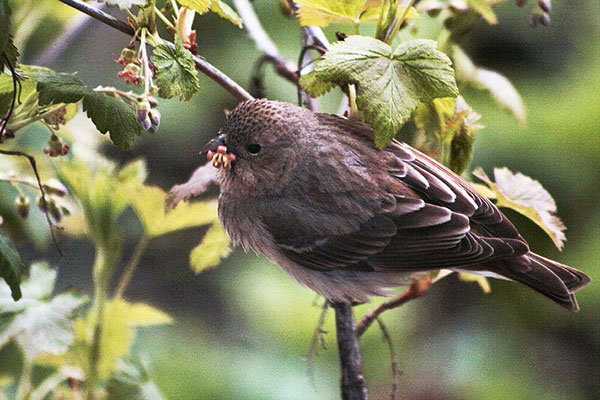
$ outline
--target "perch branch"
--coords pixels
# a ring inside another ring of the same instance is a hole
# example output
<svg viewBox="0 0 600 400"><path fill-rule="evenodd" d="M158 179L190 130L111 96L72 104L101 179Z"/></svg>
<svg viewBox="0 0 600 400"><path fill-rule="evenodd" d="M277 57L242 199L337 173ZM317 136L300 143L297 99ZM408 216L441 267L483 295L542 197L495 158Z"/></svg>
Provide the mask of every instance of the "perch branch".
<svg viewBox="0 0 600 400"><path fill-rule="evenodd" d="M381 304L372 310L365 314L357 326L356 330L356 334L359 338L373 322L384 312L391 309L396 308L401 306L409 301L422 297L425 294L432 282L431 277L419 280L415 280L406 291L386 302Z"/></svg>
<svg viewBox="0 0 600 400"><path fill-rule="evenodd" d="M352 309L351 303L334 303L338 348L342 374L341 382L342 400L367 400L367 392L366 383L362 374L362 362Z"/></svg>
<svg viewBox="0 0 600 400"><path fill-rule="evenodd" d="M194 55L193 58L196 68L213 80L240 101L252 100L254 98L247 91L221 71L202 58ZM103 11L91 6L79 0L59 0L59 1L84 13L130 36L134 36L134 29L126 23L117 19ZM164 40L164 43L174 49L173 43Z"/></svg>

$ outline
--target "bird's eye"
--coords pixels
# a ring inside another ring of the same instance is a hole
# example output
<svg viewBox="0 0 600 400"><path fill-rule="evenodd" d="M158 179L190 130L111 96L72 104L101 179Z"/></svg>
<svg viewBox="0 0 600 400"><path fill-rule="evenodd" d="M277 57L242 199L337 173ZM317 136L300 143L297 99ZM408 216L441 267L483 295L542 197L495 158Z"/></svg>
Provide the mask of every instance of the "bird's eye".
<svg viewBox="0 0 600 400"><path fill-rule="evenodd" d="M249 144L246 149L251 154L255 155L259 153L261 149L261 145L256 143L252 143L254 144Z"/></svg>

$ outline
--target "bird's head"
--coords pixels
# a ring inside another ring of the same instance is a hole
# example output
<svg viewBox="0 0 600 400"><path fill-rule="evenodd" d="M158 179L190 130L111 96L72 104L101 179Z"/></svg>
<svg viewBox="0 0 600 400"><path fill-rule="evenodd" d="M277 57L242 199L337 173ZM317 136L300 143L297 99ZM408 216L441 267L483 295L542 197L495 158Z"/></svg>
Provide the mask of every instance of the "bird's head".
<svg viewBox="0 0 600 400"><path fill-rule="evenodd" d="M303 146L299 145L307 136L307 131L314 114L308 110L286 103L261 99L243 102L230 112L218 136L211 140L201 151L214 166L220 170L219 177L222 185L232 184L257 191L268 189L286 179L286 174L294 164Z"/></svg>

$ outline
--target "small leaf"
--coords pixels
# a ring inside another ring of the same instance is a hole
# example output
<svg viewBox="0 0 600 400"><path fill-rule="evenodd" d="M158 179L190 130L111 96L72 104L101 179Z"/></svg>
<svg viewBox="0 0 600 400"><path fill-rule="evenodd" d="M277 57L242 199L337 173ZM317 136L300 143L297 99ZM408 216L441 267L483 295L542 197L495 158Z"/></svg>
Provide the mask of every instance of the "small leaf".
<svg viewBox="0 0 600 400"><path fill-rule="evenodd" d="M132 188L128 190L131 203L138 217L144 226L147 236L151 238L178 230L196 226L200 226L213 223L217 218L217 205L216 201L197 202L192 203L182 202L177 205L174 209L166 211L165 206L167 194L161 189L157 187L144 185L136 188Z"/></svg>
<svg viewBox="0 0 600 400"><path fill-rule="evenodd" d="M332 22L359 22L360 15L364 9L365 4L365 0L296 0L295 3L298 7L298 17L302 26L309 26L314 25L323 27L328 25Z"/></svg>
<svg viewBox="0 0 600 400"><path fill-rule="evenodd" d="M166 98L170 98L176 95L185 100L189 100L200 88L198 72L195 67L194 61L190 52L184 48L181 39L177 36L175 42L175 50L165 44L161 44L154 49L152 58L156 69L156 75L155 82L159 89L159 96Z"/></svg>
<svg viewBox="0 0 600 400"><path fill-rule="evenodd" d="M22 292L20 287L21 277L21 273L25 269L19 254L10 239L0 233L0 278L4 279L10 288L12 298L16 301L22 297Z"/></svg>
<svg viewBox="0 0 600 400"><path fill-rule="evenodd" d="M216 13L219 16L229 21L236 26L241 29L243 26L243 22L239 15L227 4L220 0L212 0L210 8L212 12Z"/></svg>
<svg viewBox="0 0 600 400"><path fill-rule="evenodd" d="M513 173L507 168L494 168L495 183L491 181L482 169L478 168L472 172L478 178L485 182L496 195L496 201L498 206L512 209L529 218L544 230L552 239L559 250L562 249L566 237L564 231L566 228L558 216L555 215L557 209L555 201L539 182L528 177L520 173Z"/></svg>
<svg viewBox="0 0 600 400"><path fill-rule="evenodd" d="M454 45L451 50L451 56L455 67L457 80L473 86L479 89L487 90L491 95L499 106L513 114L520 124L524 124L526 119L526 110L522 99L516 89L508 79L497 72L477 67L460 47Z"/></svg>
<svg viewBox="0 0 600 400"><path fill-rule="evenodd" d="M498 23L497 17L491 7L489 0L467 0L469 7L483 17L486 22L491 25L494 25Z"/></svg>
<svg viewBox="0 0 600 400"><path fill-rule="evenodd" d="M200 15L205 13L209 10L212 0L177 0L178 3L183 6L191 9L196 11Z"/></svg>
<svg viewBox="0 0 600 400"><path fill-rule="evenodd" d="M37 87L39 94L40 105L64 103L75 103L83 98L83 109L101 133L110 133L111 140L124 151L131 146L136 135L140 135L142 130L135 118L135 112L132 106L117 98L96 92L88 88L73 74L37 72L30 75L38 82Z"/></svg>
<svg viewBox="0 0 600 400"><path fill-rule="evenodd" d="M117 369L111 377L107 385L108 398L112 400L162 400L163 398L158 388L151 378L147 367L140 362L135 361L128 359L122 359L117 362Z"/></svg>
<svg viewBox="0 0 600 400"><path fill-rule="evenodd" d="M142 7L146 5L147 0L104 0L107 4L111 5L115 5L122 9L122 10L129 9L134 6Z"/></svg>
<svg viewBox="0 0 600 400"><path fill-rule="evenodd" d="M215 222L206 233L200 245L193 249L190 255L190 261L191 267L194 272L199 273L208 268L218 265L221 260L222 259L231 253L229 237L222 228L219 222Z"/></svg>
<svg viewBox="0 0 600 400"><path fill-rule="evenodd" d="M426 102L439 97L456 97L458 93L451 63L447 56L437 50L435 41L420 39L403 42L393 52L389 45L376 39L363 36L349 36L346 40L334 43L315 68L315 77L321 81L339 84L355 84L357 89L357 104L364 113L367 120L374 128L376 145L382 149L391 140L421 102Z"/></svg>

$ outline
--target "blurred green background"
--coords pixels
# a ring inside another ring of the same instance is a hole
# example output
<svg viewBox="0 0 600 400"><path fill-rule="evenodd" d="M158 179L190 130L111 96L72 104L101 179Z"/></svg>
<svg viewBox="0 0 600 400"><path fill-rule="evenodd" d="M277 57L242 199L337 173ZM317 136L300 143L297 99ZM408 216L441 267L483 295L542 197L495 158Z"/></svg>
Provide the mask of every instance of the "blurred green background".
<svg viewBox="0 0 600 400"><path fill-rule="evenodd" d="M532 29L527 26L527 12L508 1L497 7L500 23L492 28L483 23L467 35L463 44L476 63L509 76L524 98L528 112L528 124L521 128L511 116L499 110L485 94L468 89L464 94L470 105L481 114L485 129L478 133L473 167L482 166L491 174L492 168L505 166L539 180L556 199L559 214L567 227L568 243L560 253L540 229L520 215L507 212L535 251L578 268L589 274L594 282L577 296L582 310L573 315L518 284L492 280L492 294L483 294L476 284L461 282L452 276L433 286L426 297L383 316L394 340L402 372L399 382L400 399L600 399L600 290L600 209L597 198L600 184L600 7L598 1L553 1L552 27ZM162 393L170 399L337 399L339 371L332 312L326 317L327 345L309 364L305 359L320 312L312 292L293 281L281 269L256 256L237 251L220 266L196 277L188 267L188 254L204 232L198 228L156 239L145 254L125 297L153 304L175 317L176 325L141 330L134 350L151 361L153 375ZM123 162L140 157L148 159L150 182L166 189L185 180L202 161L197 151L216 133L224 118L223 110L235 107L235 101L221 88L203 76L201 92L189 102L161 101L162 123L159 133L142 137L126 154L106 145L106 154ZM128 42L128 37L90 20L67 48L51 50L46 66L65 72L77 71L87 85L121 85L115 76L119 66L111 61ZM244 32L209 14L196 19L200 54L246 87L258 53ZM92 244L61 238L64 256L59 258L52 246L43 247L44 237L40 232L35 246L23 240L19 245L27 261L49 258L59 271L58 291L73 287L91 289ZM364 337L361 343L371 398L388 398L390 378L390 353L375 325ZM253 3L264 25L284 54L295 60L301 47L297 22L281 16L275 0L257 0ZM62 22L48 17L37 34L48 40L33 39L22 44L24 63L35 63L62 30ZM266 93L272 99L295 101L295 88L266 69ZM131 214L124 217L130 252L140 230ZM39 152L48 136L40 130L27 136L31 146ZM0 353L0 372L8 370L13 359L11 348ZM54 1L41 1L57 15L66 15L67 8ZM327 95L324 108L334 112L339 96ZM358 315L373 307L371 303L357 308ZM312 384L307 372L311 364L315 375ZM327 30L330 40L341 26Z"/></svg>

